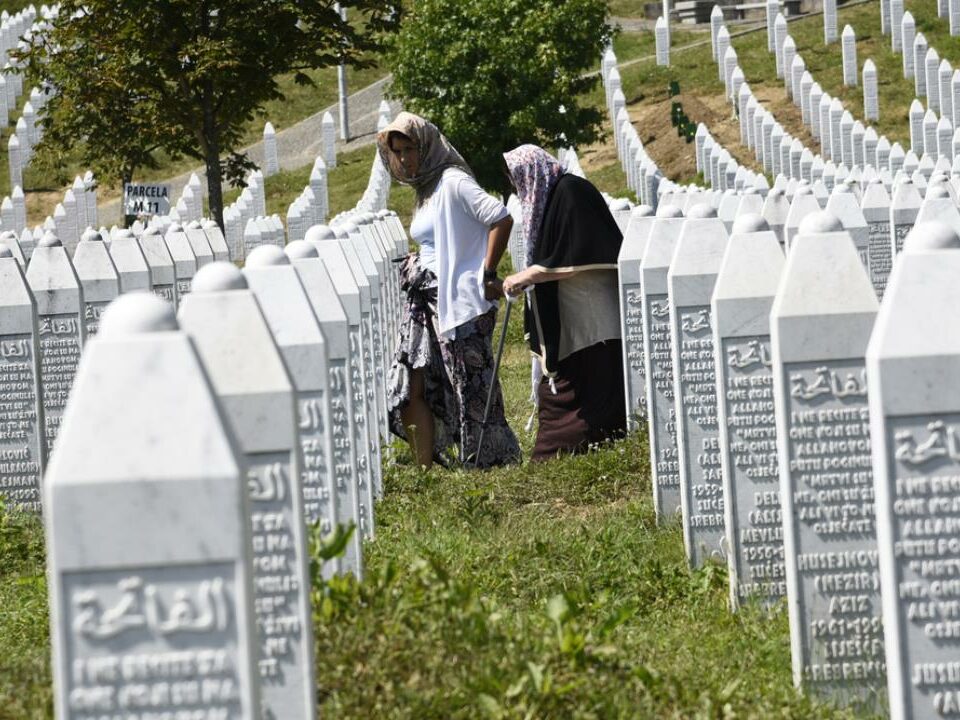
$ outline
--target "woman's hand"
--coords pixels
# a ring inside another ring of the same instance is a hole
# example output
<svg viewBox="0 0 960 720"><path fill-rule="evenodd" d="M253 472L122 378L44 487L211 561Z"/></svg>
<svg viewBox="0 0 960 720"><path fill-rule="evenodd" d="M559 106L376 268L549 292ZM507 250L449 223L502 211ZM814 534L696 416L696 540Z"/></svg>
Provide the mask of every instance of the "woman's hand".
<svg viewBox="0 0 960 720"><path fill-rule="evenodd" d="M484 296L487 301L497 301L504 295L503 282L498 277L484 282Z"/></svg>
<svg viewBox="0 0 960 720"><path fill-rule="evenodd" d="M502 286L505 295L513 297L519 296L527 286L531 284L527 276L526 270L509 276L503 280Z"/></svg>

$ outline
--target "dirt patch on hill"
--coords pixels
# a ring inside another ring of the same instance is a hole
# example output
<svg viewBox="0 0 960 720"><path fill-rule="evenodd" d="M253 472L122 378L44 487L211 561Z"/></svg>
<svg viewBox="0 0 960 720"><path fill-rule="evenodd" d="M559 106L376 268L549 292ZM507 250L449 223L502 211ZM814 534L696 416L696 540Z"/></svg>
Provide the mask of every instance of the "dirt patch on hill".
<svg viewBox="0 0 960 720"><path fill-rule="evenodd" d="M648 154L652 157L666 177L677 182L690 182L696 175L695 146L693 142L687 143L677 132L670 122L671 98L646 99L628 106L630 117ZM713 135L734 157L740 164L758 172L763 172L752 151L740 142L739 122L731 104L720 95L699 96L682 92L678 97L688 117L696 123L704 123ZM803 125L800 109L795 107L782 86L773 85L754 88L754 95L763 106L773 113L785 130L812 148L817 147L817 143ZM616 161L616 150L612 143L585 148L581 160L584 170L589 174L590 169L602 167Z"/></svg>

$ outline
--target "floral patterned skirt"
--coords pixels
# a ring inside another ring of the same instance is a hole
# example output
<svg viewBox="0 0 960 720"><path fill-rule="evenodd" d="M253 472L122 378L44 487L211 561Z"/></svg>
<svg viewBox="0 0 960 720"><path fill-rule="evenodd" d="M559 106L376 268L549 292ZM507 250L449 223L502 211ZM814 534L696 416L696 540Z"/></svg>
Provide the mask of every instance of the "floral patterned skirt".
<svg viewBox="0 0 960 720"><path fill-rule="evenodd" d="M410 401L411 371L423 370L425 399L433 414L435 425L434 458L448 464L458 463L478 467L488 467L518 462L520 458L519 444L505 417L502 392L494 371L495 361L492 340L496 319L496 308L458 327L455 338L447 340L440 337L437 304L437 280L434 274L420 265L418 254L414 253L405 259L401 268L401 288L406 295L400 326L398 345L388 379L387 396L391 431L400 438L408 438L400 415ZM485 406L491 383L495 383L493 399L479 457L477 453Z"/></svg>

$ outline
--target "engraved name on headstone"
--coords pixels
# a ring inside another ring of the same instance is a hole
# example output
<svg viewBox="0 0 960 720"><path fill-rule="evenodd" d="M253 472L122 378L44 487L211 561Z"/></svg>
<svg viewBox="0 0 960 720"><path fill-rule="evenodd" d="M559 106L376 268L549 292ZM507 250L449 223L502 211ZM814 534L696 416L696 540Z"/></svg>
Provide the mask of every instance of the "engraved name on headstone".
<svg viewBox="0 0 960 720"><path fill-rule="evenodd" d="M120 294L120 280L115 266L99 232L88 228L77 245L73 259L73 264L83 291L85 332L88 338L96 334L99 324L100 317L106 306Z"/></svg>
<svg viewBox="0 0 960 720"><path fill-rule="evenodd" d="M722 262L712 300L718 406L718 420L731 606L735 608L753 596L771 604L786 595L782 522L780 504L769 321L770 311L784 264L783 251L776 238L759 215L745 215L737 220Z"/></svg>
<svg viewBox="0 0 960 720"><path fill-rule="evenodd" d="M654 502L658 522L662 522L680 514L681 508L676 410L673 379L674 373L671 340L667 274L680 232L685 221L679 208L668 206L660 209L650 231L650 236L640 269L641 275L645 372Z"/></svg>
<svg viewBox="0 0 960 720"><path fill-rule="evenodd" d="M260 653L258 659L263 713L266 718L316 719L315 679L309 569L300 478L302 463L297 430L296 405L292 383L263 314L241 271L228 262L215 262L200 269L194 279L193 290L184 300L177 315L182 329L190 335L245 460L252 543L255 610Z"/></svg>
<svg viewBox="0 0 960 720"><path fill-rule="evenodd" d="M0 498L7 507L41 513L41 480L46 450L39 377L38 333L35 302L19 264L6 245L0 245Z"/></svg>
<svg viewBox="0 0 960 720"><path fill-rule="evenodd" d="M349 340L347 315L326 266L319 257L319 251L309 242L295 241L286 247L286 252L302 283L324 335L329 375L330 430L332 449L332 465L337 496L336 510L339 524L360 526L360 497L352 415L352 381L348 372ZM317 451L316 442L308 439L303 448L304 458L311 458L310 469L305 468L304 477L305 510L308 518L315 516L320 507L316 497L322 486L322 479L312 459ZM340 571L356 573L355 560L359 544L359 533L355 533L354 544L349 547Z"/></svg>
<svg viewBox="0 0 960 720"><path fill-rule="evenodd" d="M875 443L873 462L876 491L877 531L891 718L897 719L950 717L960 708L956 676L958 651L957 620L960 603L955 570L960 562L960 542L955 527L960 498L960 442L960 397L957 380L960 369L960 346L957 334L947 331L960 311L960 292L955 278L960 269L960 238L953 229L936 222L919 224L909 236L892 274L865 357L870 381L870 427Z"/></svg>
<svg viewBox="0 0 960 720"><path fill-rule="evenodd" d="M717 400L712 323L710 301L728 239L727 231L710 205L697 205L692 208L682 228L668 272L668 284L674 376L674 387L684 540L688 561L692 567L700 567L710 559L722 559L724 530L723 497L717 421Z"/></svg>
<svg viewBox="0 0 960 720"><path fill-rule="evenodd" d="M55 235L47 233L38 244L26 273L26 279L34 296L37 308L41 390L47 448L48 453L54 444L79 361L82 347L85 340L84 303L82 288L65 249Z"/></svg>
<svg viewBox="0 0 960 720"><path fill-rule="evenodd" d="M639 418L645 418L647 414L645 387L643 335L642 297L640 277L640 265L653 223L653 210L650 206L642 205L633 209L623 241L618 259L621 323L624 360L626 413L628 428L635 431Z"/></svg>
<svg viewBox="0 0 960 720"><path fill-rule="evenodd" d="M771 336L790 631L794 682L815 695L843 704L861 700L878 707L885 690L885 665L880 615L874 499L864 354L877 310L876 294L853 242L836 217L825 211L808 218L789 254L771 314Z"/></svg>
<svg viewBox="0 0 960 720"><path fill-rule="evenodd" d="M319 472L321 484L316 501L318 506L317 517L324 535L332 532L337 522L335 482L332 465L332 436L330 430L329 379L324 337L299 277L284 252L278 246L264 245L249 254L244 272L250 288L255 294L285 361L296 391L298 418L301 446L309 443L312 450L310 468ZM361 519L372 523L372 514Z"/></svg>

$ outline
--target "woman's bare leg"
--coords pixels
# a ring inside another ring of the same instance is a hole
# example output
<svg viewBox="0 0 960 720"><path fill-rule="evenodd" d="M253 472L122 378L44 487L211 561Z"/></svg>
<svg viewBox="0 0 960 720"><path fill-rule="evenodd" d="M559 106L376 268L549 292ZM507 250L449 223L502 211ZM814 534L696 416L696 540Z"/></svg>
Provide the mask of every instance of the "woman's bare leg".
<svg viewBox="0 0 960 720"><path fill-rule="evenodd" d="M415 458L418 464L428 469L432 466L433 460L434 430L434 418L425 398L424 376L422 370L411 370L410 401L400 414L404 427L407 431L408 439Z"/></svg>

